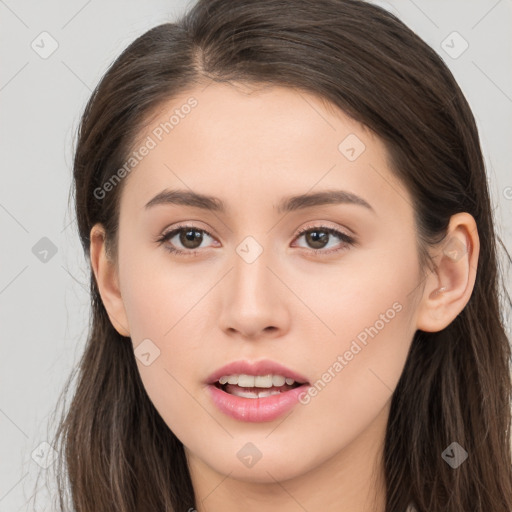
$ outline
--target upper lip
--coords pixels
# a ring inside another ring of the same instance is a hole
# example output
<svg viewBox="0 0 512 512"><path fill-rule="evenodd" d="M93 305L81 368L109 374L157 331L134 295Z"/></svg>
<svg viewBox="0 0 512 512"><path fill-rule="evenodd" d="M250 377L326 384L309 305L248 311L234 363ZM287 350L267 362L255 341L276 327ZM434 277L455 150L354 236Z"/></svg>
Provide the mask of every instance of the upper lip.
<svg viewBox="0 0 512 512"><path fill-rule="evenodd" d="M206 383L213 384L219 380L223 376L244 374L253 376L273 374L274 375L279 375L292 379L301 384L308 382L306 378L298 373L276 362L269 360L261 360L253 362L244 360L240 360L228 364L216 370L206 378Z"/></svg>

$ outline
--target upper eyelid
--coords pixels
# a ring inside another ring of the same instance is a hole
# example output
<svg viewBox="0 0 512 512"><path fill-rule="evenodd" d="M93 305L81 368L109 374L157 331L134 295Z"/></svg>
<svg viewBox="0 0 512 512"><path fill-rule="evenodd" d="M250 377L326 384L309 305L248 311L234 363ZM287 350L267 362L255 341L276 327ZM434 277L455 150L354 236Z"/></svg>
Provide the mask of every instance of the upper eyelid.
<svg viewBox="0 0 512 512"><path fill-rule="evenodd" d="M169 229L165 229L162 233L161 237L165 237L173 233L181 231L179 230L190 229L195 229L198 231L204 232L213 238L216 238L211 234L210 230L201 227L196 225L191 224L193 223L187 224L186 223L181 225L175 226Z"/></svg>
<svg viewBox="0 0 512 512"><path fill-rule="evenodd" d="M349 233L345 233L342 228L325 225L320 222L319 224L307 225L299 229L295 229L295 236L300 235L307 231L315 229L329 229L337 231L348 236L353 236ZM183 229L195 229L204 232L213 238L215 238L213 234L207 229L200 227L196 225L189 224L185 224L176 226L162 232L162 236L166 236L172 233L177 232Z"/></svg>
<svg viewBox="0 0 512 512"><path fill-rule="evenodd" d="M295 231L295 236L300 235L310 230L319 229L317 230L323 229L336 231L350 238L354 238L355 236L351 230L347 228L342 228L338 226L332 226L325 222L319 221L316 223L310 224L306 224L305 226L300 228Z"/></svg>
<svg viewBox="0 0 512 512"><path fill-rule="evenodd" d="M355 237L355 233L350 229L346 227L335 226L329 225L330 221L324 221L320 220L318 221L314 221L311 223L307 223L304 227L298 228L294 230L296 236L303 233L305 231L312 229L318 229L323 228L332 229L340 232L346 235L346 236ZM197 221L190 221L179 224L169 229L165 229L162 233L162 236L165 236L175 231L182 229L191 228L199 230L197 231L202 231L215 238L209 229L201 227L193 223Z"/></svg>

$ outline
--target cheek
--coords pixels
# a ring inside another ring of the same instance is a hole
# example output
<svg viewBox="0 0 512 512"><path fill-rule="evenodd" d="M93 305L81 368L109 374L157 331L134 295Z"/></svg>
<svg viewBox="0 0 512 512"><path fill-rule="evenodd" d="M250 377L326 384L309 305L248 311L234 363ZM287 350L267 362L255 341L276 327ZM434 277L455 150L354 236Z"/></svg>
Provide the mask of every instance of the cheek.
<svg viewBox="0 0 512 512"><path fill-rule="evenodd" d="M397 256L390 251L388 258L383 255L361 255L348 272L349 262L335 273L329 268L333 278L321 280L322 286L315 294L311 304L329 330L323 328L312 315L309 323L322 327L322 340L317 336L317 343L323 348L310 353L311 366L315 368L315 381L309 393L303 397L302 403L308 411L308 418L319 418L310 423L312 436L316 429L321 429L333 443L338 443L340 439L349 439L367 426L390 399L402 372L414 332L414 296L412 292L418 285L418 267L412 263L408 266L397 265ZM337 426L331 429L323 425L326 410ZM416 262L416 254L412 246L408 255L400 254L410 262ZM303 282L303 294L307 293L307 283Z"/></svg>
<svg viewBox="0 0 512 512"><path fill-rule="evenodd" d="M199 392L196 367L201 358L201 337L195 334L201 308L194 308L198 297L197 293L176 293L175 289L168 286L172 284L172 279L155 279L150 273L146 274L140 273L131 283L125 299L138 370L147 395L164 421L180 440L187 441L190 434L190 425L194 425L195 435L203 430L208 431L216 427L208 423L209 416L193 397ZM143 357L149 352L149 357Z"/></svg>
<svg viewBox="0 0 512 512"><path fill-rule="evenodd" d="M145 251L127 246L123 258L120 262L120 271L123 300L130 326L131 337L135 343L145 338L154 338L165 344L179 327L182 320L188 321L189 317L196 314L195 310L209 286L208 282L207 273L199 271L191 274L190 270L184 272L183 267L174 263L161 247Z"/></svg>
<svg viewBox="0 0 512 512"><path fill-rule="evenodd" d="M190 392L195 393L198 387L196 367L204 355L204 339L202 335L205 316L205 295L212 286L214 280L198 279L196 272L192 277L164 258L151 260L151 255L147 256L125 248L124 258L120 262L120 270L123 300L130 327L130 332L139 372L148 395L159 412L177 434L181 431L180 426L182 418L187 418L186 422L203 420L204 412L191 397ZM145 358L141 355L150 353Z"/></svg>
<svg viewBox="0 0 512 512"><path fill-rule="evenodd" d="M382 312L385 314L386 309L377 308L373 311L366 310L364 317L360 314L361 325L356 325L350 314L345 316L346 322L340 319L336 326L338 338L310 356L310 360L316 371L312 385L307 394L303 395L296 416L304 437L319 441L306 444L303 455L305 459L321 458L327 448L332 453L348 445L369 428L384 409L388 407L404 366L411 338L413 333L409 326L409 315L406 305L402 303L403 308L392 309L393 313L388 312L388 319L395 313L393 318L386 323L374 314ZM348 323L350 326L345 334L344 327Z"/></svg>
<svg viewBox="0 0 512 512"><path fill-rule="evenodd" d="M405 338L396 334L410 327L412 315L414 292L419 283L419 265L414 245L408 241L395 250L392 243L381 248L356 249L334 265L297 266L292 273L287 275L287 279L294 284L294 290L314 314L307 314L298 322L306 322L312 330L316 325L317 338L324 345L342 349L357 337L363 344L366 338L371 339L372 334L377 338L388 338L391 343L398 343ZM405 266L401 261L408 262Z"/></svg>

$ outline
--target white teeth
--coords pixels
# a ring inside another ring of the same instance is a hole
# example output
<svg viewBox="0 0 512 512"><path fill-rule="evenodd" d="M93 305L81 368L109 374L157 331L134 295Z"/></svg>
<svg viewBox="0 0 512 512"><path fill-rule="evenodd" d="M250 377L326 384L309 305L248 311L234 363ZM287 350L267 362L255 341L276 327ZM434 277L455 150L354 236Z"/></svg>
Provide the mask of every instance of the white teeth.
<svg viewBox="0 0 512 512"><path fill-rule="evenodd" d="M243 387L255 387L255 378L256 377L248 375L242 374L238 376L238 386Z"/></svg>
<svg viewBox="0 0 512 512"><path fill-rule="evenodd" d="M270 390L268 391L264 391L258 392L258 398L268 397L269 396L282 393L279 391L274 390Z"/></svg>
<svg viewBox="0 0 512 512"><path fill-rule="evenodd" d="M273 386L279 387L277 386L282 386L285 384L285 380L286 380L284 376L277 375L273 375L272 380Z"/></svg>
<svg viewBox="0 0 512 512"><path fill-rule="evenodd" d="M245 398L258 398L258 393L248 391L238 390L235 389L231 394L233 394L233 395Z"/></svg>
<svg viewBox="0 0 512 512"><path fill-rule="evenodd" d="M231 384L249 388L256 387L265 388L269 388L273 386L278 387L282 386L286 383L288 385L292 385L296 382L291 378L286 378L281 375L270 375L272 374L258 376L254 376L243 374L237 375L228 375L222 376L219 380L220 385Z"/></svg>
<svg viewBox="0 0 512 512"><path fill-rule="evenodd" d="M255 379L254 385L255 387L268 388L272 387L273 383L273 376L271 375L268 375L264 376L256 376Z"/></svg>
<svg viewBox="0 0 512 512"><path fill-rule="evenodd" d="M281 393L280 391L274 390L267 390L258 392L246 391L239 389L235 388L231 394L239 397L255 399L262 398Z"/></svg>

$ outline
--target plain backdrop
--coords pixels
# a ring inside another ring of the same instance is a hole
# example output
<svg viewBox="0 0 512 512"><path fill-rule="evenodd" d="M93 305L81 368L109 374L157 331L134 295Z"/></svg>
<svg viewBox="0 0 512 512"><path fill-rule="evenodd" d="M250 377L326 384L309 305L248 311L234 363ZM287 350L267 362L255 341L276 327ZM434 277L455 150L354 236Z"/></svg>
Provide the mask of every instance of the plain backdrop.
<svg viewBox="0 0 512 512"><path fill-rule="evenodd" d="M47 422L66 379L78 361L86 339L89 314L89 269L78 240L72 205L68 201L71 179L72 148L80 115L91 92L111 62L139 35L155 25L172 20L191 3L178 0L116 0L26 1L0 0L0 149L1 153L0 210L1 241L0 262L0 324L1 328L0 391L0 512L52 509L43 499L35 506L26 502L32 491L37 473L44 473L52 463L52 449L47 443ZM375 4L386 5L438 52L452 71L473 110L478 125L487 166L498 231L512 251L512 174L510 169L512 133L512 0L397 0Z"/></svg>

